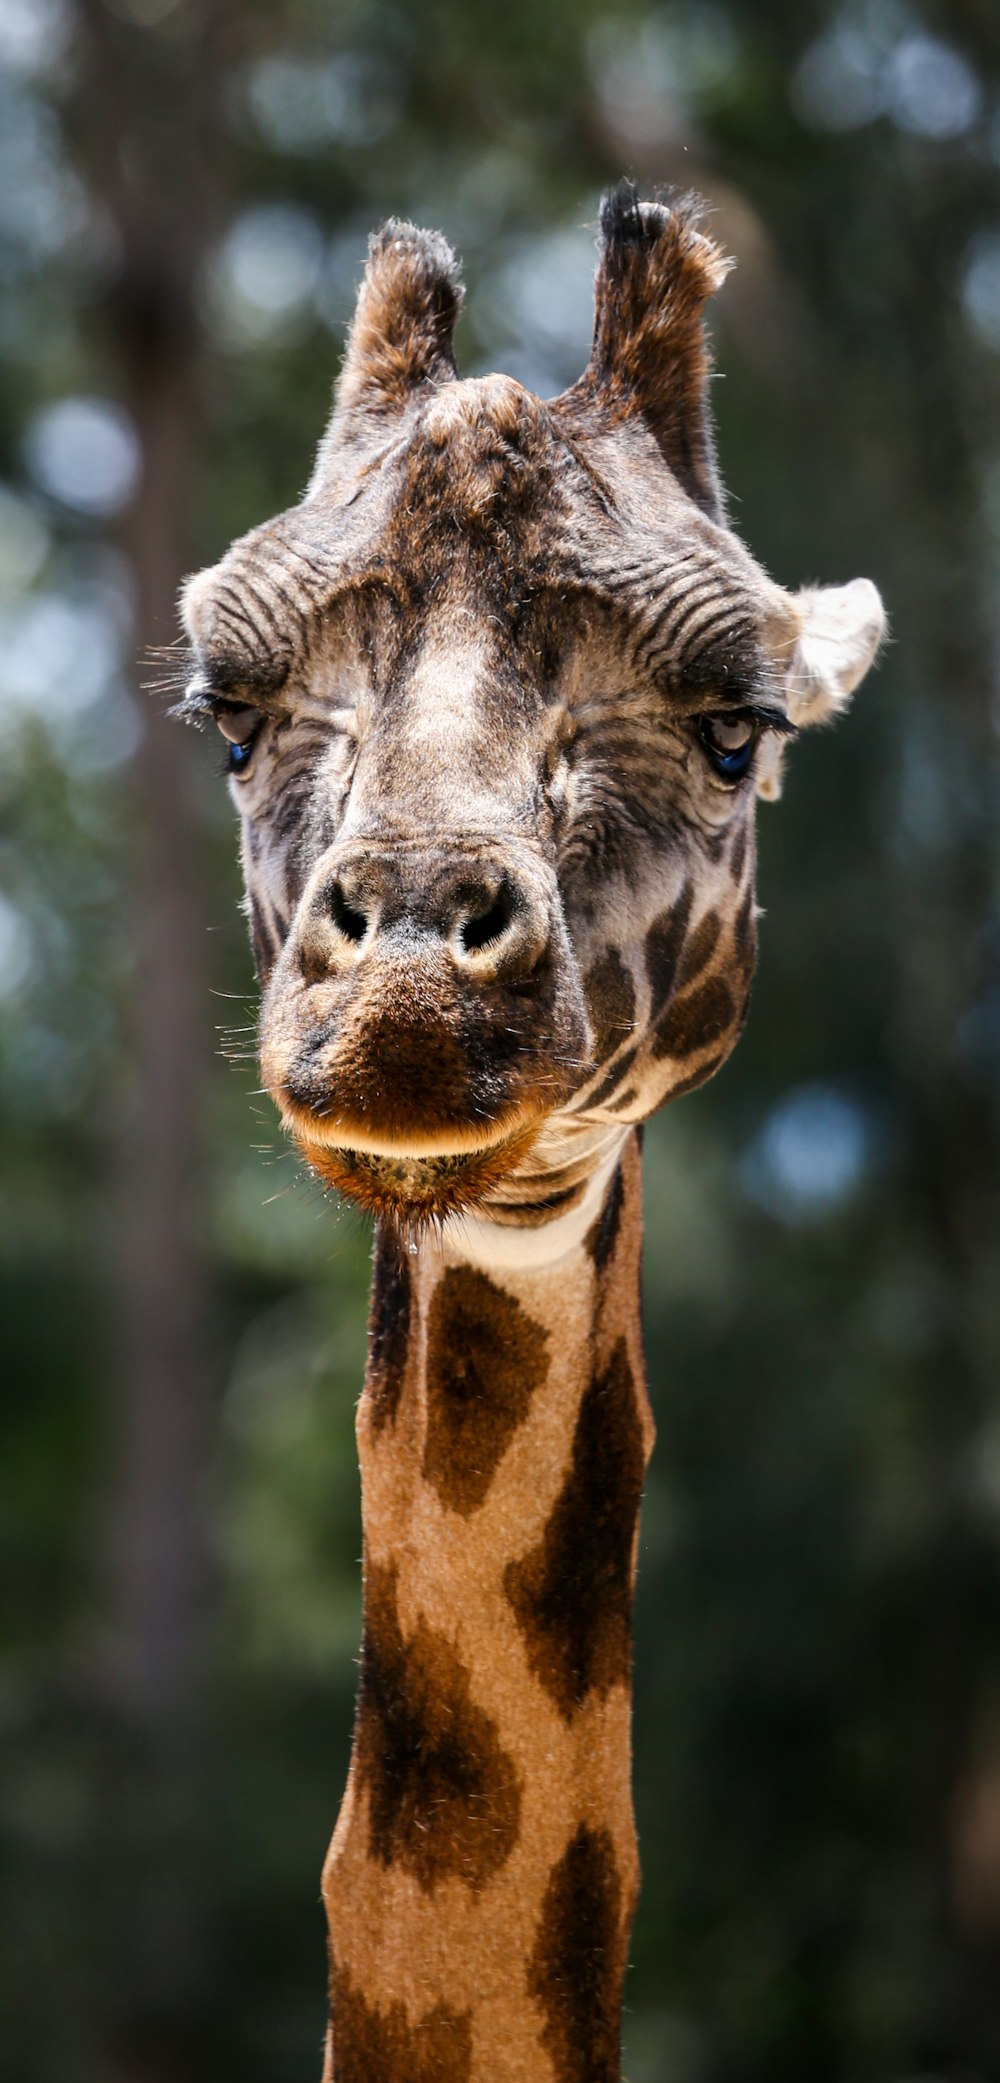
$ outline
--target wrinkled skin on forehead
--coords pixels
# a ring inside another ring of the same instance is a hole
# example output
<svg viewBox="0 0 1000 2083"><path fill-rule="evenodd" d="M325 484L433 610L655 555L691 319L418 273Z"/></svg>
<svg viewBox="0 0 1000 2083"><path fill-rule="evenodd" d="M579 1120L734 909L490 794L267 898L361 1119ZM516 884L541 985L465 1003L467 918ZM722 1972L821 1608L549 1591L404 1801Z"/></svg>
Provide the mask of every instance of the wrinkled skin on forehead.
<svg viewBox="0 0 1000 2083"><path fill-rule="evenodd" d="M883 627L876 593L866 583L793 598L768 578L724 521L707 417L701 305L722 266L690 218L623 196L606 213L594 360L575 390L545 405L508 377L456 380L448 343L459 292L443 241L392 225L374 245L332 423L304 502L236 544L220 566L189 584L185 610L197 666L183 709L213 715L229 739L254 949L262 985L261 1067L285 1120L318 1173L368 1205L411 1222L476 1204L511 1222L556 1215L620 1128L709 1078L732 1048L745 1018L755 956L754 815L757 794L777 794L781 738L837 709L870 662Z"/></svg>

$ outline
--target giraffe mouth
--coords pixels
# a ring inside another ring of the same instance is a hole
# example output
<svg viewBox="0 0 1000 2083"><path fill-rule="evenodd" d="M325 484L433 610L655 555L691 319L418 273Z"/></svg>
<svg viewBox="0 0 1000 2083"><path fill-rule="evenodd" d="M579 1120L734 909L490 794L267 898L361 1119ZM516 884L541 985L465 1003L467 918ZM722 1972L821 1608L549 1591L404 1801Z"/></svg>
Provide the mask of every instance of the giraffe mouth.
<svg viewBox="0 0 1000 2083"><path fill-rule="evenodd" d="M412 1155L359 1149L310 1139L298 1126L293 1131L301 1153L315 1175L368 1212L412 1230L473 1209L525 1158L537 1134L538 1122L528 1123L482 1149Z"/></svg>

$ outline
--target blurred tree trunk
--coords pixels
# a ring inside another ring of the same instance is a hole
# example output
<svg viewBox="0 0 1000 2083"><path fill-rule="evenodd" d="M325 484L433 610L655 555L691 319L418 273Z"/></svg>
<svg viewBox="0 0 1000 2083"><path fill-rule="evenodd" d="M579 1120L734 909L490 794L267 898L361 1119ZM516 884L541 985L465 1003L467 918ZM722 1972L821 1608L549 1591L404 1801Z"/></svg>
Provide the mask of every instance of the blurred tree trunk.
<svg viewBox="0 0 1000 2083"><path fill-rule="evenodd" d="M128 949L136 978L130 1088L123 1094L115 1244L119 1394L113 1429L116 1451L108 1508L109 1691L116 1763L107 1801L107 1949L118 1988L113 2017L98 2023L102 2064L124 2083L193 2077L199 1973L198 1901L188 1827L197 1750L198 1671L207 1577L201 1493L212 1445L214 1393L208 1263L202 1245L200 1114L209 1039L206 988L200 962L205 926L191 792L191 748L157 696L143 702L144 733L131 776ZM120 261L103 316L142 449L142 479L124 534L136 584L136 658L175 638L178 582L191 567L190 530L197 442L199 371L198 280L216 217L224 0L166 9L154 26L141 27L142 10L83 0L84 66L78 107L86 162L120 240Z"/></svg>

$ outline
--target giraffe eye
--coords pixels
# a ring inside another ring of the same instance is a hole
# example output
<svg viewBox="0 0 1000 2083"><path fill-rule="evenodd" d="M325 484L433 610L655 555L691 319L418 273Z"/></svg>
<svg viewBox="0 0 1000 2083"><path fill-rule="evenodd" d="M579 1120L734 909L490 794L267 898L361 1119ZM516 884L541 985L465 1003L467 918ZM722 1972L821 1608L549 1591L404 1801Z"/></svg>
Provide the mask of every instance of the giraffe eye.
<svg viewBox="0 0 1000 2083"><path fill-rule="evenodd" d="M754 720L746 715L727 716L712 714L698 719L698 735L711 765L719 777L730 783L743 778L750 768L758 736L758 728Z"/></svg>
<svg viewBox="0 0 1000 2083"><path fill-rule="evenodd" d="M220 731L228 743L225 772L230 775L240 775L246 772L251 762L253 752L263 721L259 711L251 706L219 707L216 713L215 720Z"/></svg>

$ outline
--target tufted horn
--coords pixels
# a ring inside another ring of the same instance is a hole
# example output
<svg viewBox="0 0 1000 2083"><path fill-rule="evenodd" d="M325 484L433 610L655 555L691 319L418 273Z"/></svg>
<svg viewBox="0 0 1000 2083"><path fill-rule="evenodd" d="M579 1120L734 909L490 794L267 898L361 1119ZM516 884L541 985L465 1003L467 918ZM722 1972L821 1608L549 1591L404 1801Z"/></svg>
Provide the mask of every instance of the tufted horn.
<svg viewBox="0 0 1000 2083"><path fill-rule="evenodd" d="M370 239L368 259L348 337L344 363L336 391L333 413L320 449L310 493L323 489L336 474L340 453L382 436L389 422L404 411L415 389L452 380L456 372L451 340L463 297L456 258L443 236L391 218Z"/></svg>
<svg viewBox="0 0 1000 2083"><path fill-rule="evenodd" d="M721 285L733 263L697 228L701 205L690 195L667 203L641 202L634 184L625 181L603 199L601 211L601 249L595 285L595 331L590 363L581 381L558 402L562 408L620 422L639 417L653 433L670 468L689 495L715 519L724 518L723 494L717 470L707 390L712 361L703 318L704 303Z"/></svg>

